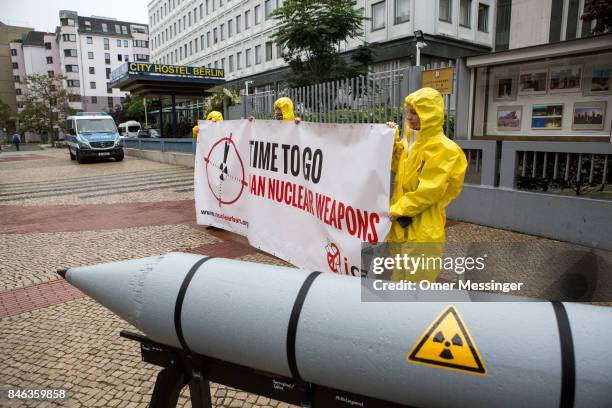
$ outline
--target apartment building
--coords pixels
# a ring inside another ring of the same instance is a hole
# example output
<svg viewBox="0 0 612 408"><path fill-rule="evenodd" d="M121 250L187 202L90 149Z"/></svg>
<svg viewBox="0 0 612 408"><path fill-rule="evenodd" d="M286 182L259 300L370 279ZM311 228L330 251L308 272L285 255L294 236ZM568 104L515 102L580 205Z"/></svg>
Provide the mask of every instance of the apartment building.
<svg viewBox="0 0 612 408"><path fill-rule="evenodd" d="M271 16L272 11L283 5L283 0L153 0L148 4L151 45L151 60L156 63L214 67L224 69L228 85L241 88L245 80L253 80L255 90L271 86L282 79L282 72L287 69L279 48L271 37L278 23ZM364 41L380 45L374 70L384 70L414 64L415 46L414 32L421 29L428 45L422 52L422 64L490 51L494 42L495 0L358 0L356 6L364 9L364 15L370 19L365 22L363 37L341 44L340 50L348 54Z"/></svg>
<svg viewBox="0 0 612 408"><path fill-rule="evenodd" d="M91 16L91 17L80 16L74 11L60 10L60 24L54 33L45 33L34 31L25 34L20 42L10 42L10 48L18 110L22 103L23 96L27 94L27 90L20 80L28 74L45 74L50 76L58 74L67 76L64 85L71 93L81 95L81 100L70 105L77 110L90 111L112 110L127 94L109 86L111 71L127 61L149 61L149 44L148 25L121 21L112 18Z"/></svg>
<svg viewBox="0 0 612 408"><path fill-rule="evenodd" d="M22 34L33 30L33 28L7 25L1 22L0 23L0 100L8 105L13 113L17 112L15 84L11 58L11 51L9 45L10 42L22 38Z"/></svg>

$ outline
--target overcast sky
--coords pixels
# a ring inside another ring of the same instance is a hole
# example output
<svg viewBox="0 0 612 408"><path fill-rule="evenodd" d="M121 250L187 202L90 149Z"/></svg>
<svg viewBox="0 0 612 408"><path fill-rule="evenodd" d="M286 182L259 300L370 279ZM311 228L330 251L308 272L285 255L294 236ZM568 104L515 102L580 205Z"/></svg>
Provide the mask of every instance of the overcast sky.
<svg viewBox="0 0 612 408"><path fill-rule="evenodd" d="M0 0L0 21L6 24L30 27L40 31L54 31L59 24L59 10L70 10L75 11L81 16L98 16L109 17L129 22L148 23L147 5L151 0L33 0Z"/></svg>

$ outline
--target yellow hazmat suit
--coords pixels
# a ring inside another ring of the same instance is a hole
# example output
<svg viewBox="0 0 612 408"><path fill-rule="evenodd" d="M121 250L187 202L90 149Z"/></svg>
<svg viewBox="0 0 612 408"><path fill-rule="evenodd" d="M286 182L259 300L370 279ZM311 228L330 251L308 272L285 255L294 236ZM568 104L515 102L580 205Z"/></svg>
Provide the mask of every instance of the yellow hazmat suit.
<svg viewBox="0 0 612 408"><path fill-rule="evenodd" d="M444 135L442 126L444 119L444 103L441 93L431 88L423 88L406 97L404 107L411 106L416 112L420 120L420 125L415 142L409 145L406 141L410 133L407 121L404 125L405 139L400 141L397 133L393 149L392 170L396 174L394 191L391 199L390 214L394 217L412 217L412 223L404 229L397 221L393 221L387 241L391 243L403 243L401 252L413 256L443 256L444 230L446 220L445 207L460 194L467 165L465 155L459 146ZM439 267L420 268L414 275L397 269L392 274L392 280L406 279L412 281L428 280L435 281L439 273ZM416 243L439 243L428 245L410 245Z"/></svg>
<svg viewBox="0 0 612 408"><path fill-rule="evenodd" d="M286 97L282 97L277 99L274 105L274 110L280 109L282 111L283 119L284 121L295 120L293 103L290 98Z"/></svg>
<svg viewBox="0 0 612 408"><path fill-rule="evenodd" d="M221 112L216 111L212 111L207 115L206 120L211 120L214 122L223 121L223 117ZM197 125L192 128L192 132L193 138L197 140L197 138L199 130L199 126L196 124Z"/></svg>

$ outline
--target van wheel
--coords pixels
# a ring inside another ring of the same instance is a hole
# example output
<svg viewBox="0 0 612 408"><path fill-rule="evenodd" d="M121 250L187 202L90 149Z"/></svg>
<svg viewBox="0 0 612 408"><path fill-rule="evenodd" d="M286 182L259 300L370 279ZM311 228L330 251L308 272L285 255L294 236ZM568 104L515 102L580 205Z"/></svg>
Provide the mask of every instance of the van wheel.
<svg viewBox="0 0 612 408"><path fill-rule="evenodd" d="M124 153L122 152L120 153L115 156L114 157L117 162L123 161L124 157Z"/></svg>
<svg viewBox="0 0 612 408"><path fill-rule="evenodd" d="M82 154L78 148L76 151L76 158L77 162L81 164L85 162L85 158Z"/></svg>
<svg viewBox="0 0 612 408"><path fill-rule="evenodd" d="M70 159L72 160L76 160L76 157L69 148Z"/></svg>

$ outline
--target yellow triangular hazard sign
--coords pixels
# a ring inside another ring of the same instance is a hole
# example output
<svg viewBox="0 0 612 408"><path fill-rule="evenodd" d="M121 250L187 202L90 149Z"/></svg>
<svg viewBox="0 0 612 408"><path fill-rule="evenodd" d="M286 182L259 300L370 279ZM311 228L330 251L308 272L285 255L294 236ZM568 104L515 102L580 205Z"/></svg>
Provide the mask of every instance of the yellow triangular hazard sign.
<svg viewBox="0 0 612 408"><path fill-rule="evenodd" d="M454 306L450 305L446 308L433 322L420 338L406 357L409 362L424 364L478 375L487 375L487 370L476 346L468 331L466 326Z"/></svg>

